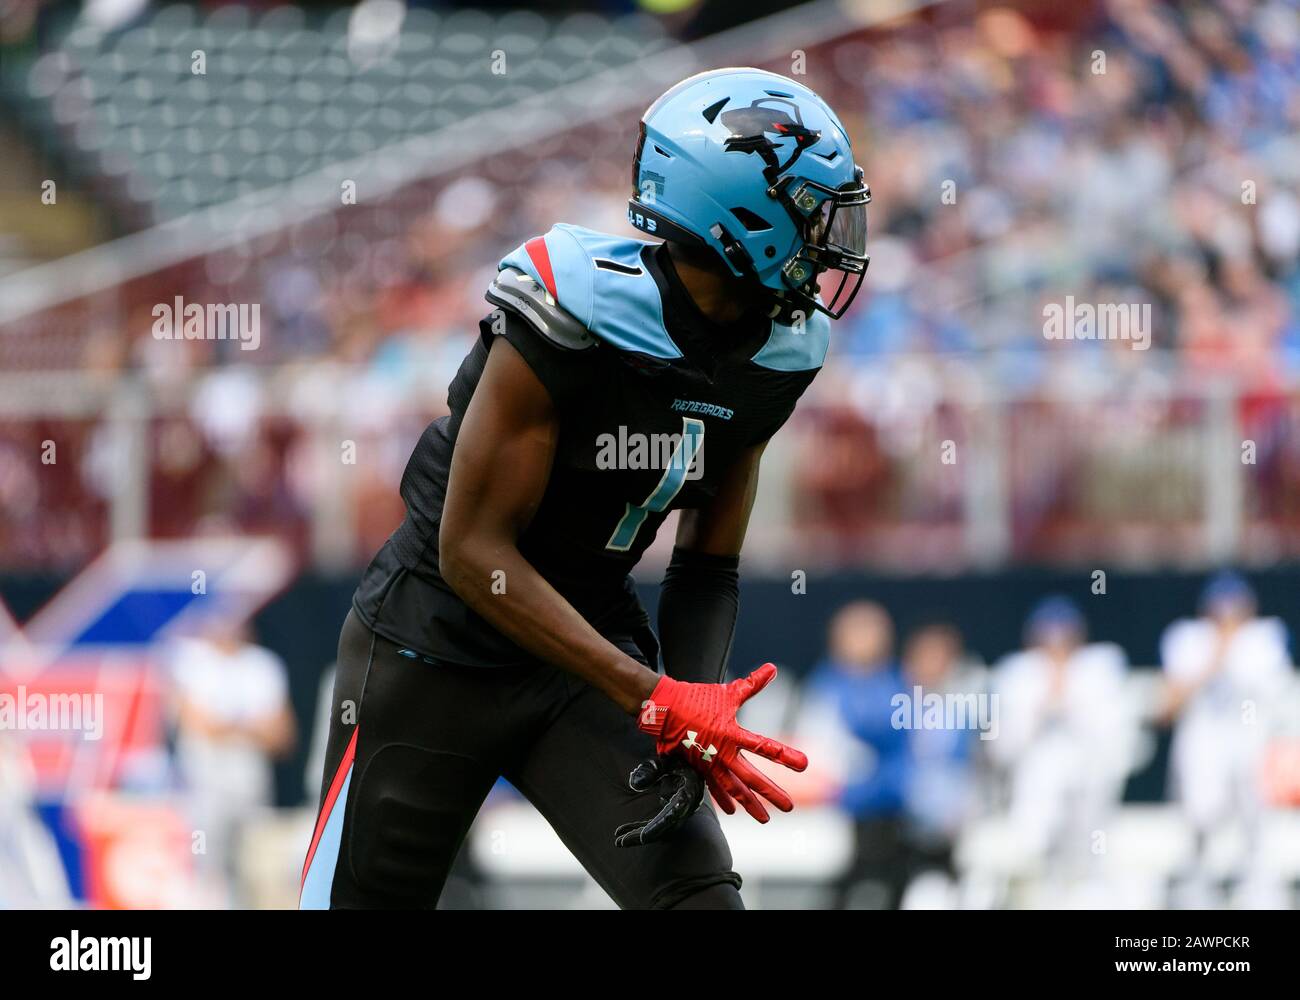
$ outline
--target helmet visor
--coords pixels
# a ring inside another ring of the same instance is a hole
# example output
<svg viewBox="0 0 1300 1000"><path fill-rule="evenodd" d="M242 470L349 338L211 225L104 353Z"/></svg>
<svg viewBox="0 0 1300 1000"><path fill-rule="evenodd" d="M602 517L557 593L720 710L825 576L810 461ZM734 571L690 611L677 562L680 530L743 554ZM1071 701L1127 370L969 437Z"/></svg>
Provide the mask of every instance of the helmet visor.
<svg viewBox="0 0 1300 1000"><path fill-rule="evenodd" d="M821 301L819 307L836 319L843 315L860 287L869 259L866 254L867 224L866 206L872 199L859 167L853 180L833 189L806 180L799 186L788 202L796 210L813 199L807 197L814 191L822 197L807 209L804 247L796 254L795 262L802 261L812 265L812 281L819 290ZM792 269L787 273L797 279L807 277Z"/></svg>
<svg viewBox="0 0 1300 1000"><path fill-rule="evenodd" d="M828 249L853 257L860 258L866 256L867 224L866 206L870 201L870 189L862 182L860 174L856 179L834 190L806 183L802 191L812 188L825 195L808 215L807 243L815 249Z"/></svg>
<svg viewBox="0 0 1300 1000"><path fill-rule="evenodd" d="M845 254L857 257L865 257L867 238L866 200L851 200L842 204L836 199L827 199L826 204L830 205L824 245Z"/></svg>

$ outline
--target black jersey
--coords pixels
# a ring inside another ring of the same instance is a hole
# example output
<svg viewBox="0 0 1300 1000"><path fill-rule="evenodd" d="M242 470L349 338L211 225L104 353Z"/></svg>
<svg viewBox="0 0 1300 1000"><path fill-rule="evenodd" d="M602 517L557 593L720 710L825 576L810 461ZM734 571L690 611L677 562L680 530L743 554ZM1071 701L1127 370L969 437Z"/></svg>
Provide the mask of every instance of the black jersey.
<svg viewBox="0 0 1300 1000"><path fill-rule="evenodd" d="M524 662L530 657L476 614L446 585L439 572L438 531L458 429L497 335L510 340L545 386L558 413L559 432L551 475L537 512L517 543L524 558L599 631L611 639L632 636L647 624L628 575L671 510L704 506L716 493L726 472L746 449L767 439L781 427L824 360L830 321L818 313L791 327L754 314L726 327L711 322L693 305L662 246L560 225L544 236L529 241L503 260L491 299L500 307L480 323L480 335L448 389L449 415L431 423L417 443L401 481L406 518L369 565L353 600L358 614L372 629L415 653L463 664L504 665ZM547 319L569 320L567 330Z"/></svg>

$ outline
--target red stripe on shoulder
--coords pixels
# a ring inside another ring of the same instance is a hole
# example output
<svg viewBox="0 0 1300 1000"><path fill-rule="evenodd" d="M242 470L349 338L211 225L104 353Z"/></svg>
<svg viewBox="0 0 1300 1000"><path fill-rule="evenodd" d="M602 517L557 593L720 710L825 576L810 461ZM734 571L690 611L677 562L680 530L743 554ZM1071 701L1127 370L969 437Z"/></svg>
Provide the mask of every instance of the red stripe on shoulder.
<svg viewBox="0 0 1300 1000"><path fill-rule="evenodd" d="M525 249L537 270L546 288L552 297L558 300L558 294L548 249L544 237L539 236L525 242Z"/></svg>

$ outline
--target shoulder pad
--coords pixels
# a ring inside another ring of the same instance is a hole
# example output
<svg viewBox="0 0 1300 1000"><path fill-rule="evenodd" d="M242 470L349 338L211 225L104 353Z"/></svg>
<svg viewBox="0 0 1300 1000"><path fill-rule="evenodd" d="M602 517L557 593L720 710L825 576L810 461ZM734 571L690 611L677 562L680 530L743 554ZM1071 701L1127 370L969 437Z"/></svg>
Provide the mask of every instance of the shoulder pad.
<svg viewBox="0 0 1300 1000"><path fill-rule="evenodd" d="M656 282L643 265L641 255L648 242L605 234L576 226L558 224L544 235L528 240L500 261L499 271L514 269L532 278L547 295L548 300L578 322L595 341L621 351L635 352L662 359L680 358L680 353L664 327L662 302Z"/></svg>
<svg viewBox="0 0 1300 1000"><path fill-rule="evenodd" d="M487 300L495 305L508 308L520 315L544 337L555 345L568 350L585 350L596 346L596 340L583 324L561 307L544 287L530 275L514 267L506 267L499 271L486 293Z"/></svg>

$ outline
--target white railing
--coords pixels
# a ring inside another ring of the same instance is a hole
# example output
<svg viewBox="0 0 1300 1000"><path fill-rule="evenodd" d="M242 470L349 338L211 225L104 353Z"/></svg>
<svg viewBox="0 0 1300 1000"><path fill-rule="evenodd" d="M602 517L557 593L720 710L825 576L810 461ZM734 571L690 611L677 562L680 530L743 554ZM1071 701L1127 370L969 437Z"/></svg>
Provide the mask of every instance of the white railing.
<svg viewBox="0 0 1300 1000"><path fill-rule="evenodd" d="M752 565L785 565L794 552L828 561L920 569L993 566L1014 559L1093 558L1204 562L1285 556L1289 547L1287 495L1256 479L1270 445L1300 437L1283 408L1258 443L1241 424L1240 389L1229 383L1171 377L1164 390L1139 397L1096 388L1078 393L1008 393L966 365L959 388L923 402L887 402L852 391L852 379L813 384L795 417L769 448L747 548ZM111 473L97 488L107 502L107 541L147 537L157 512L150 509L159 463L153 432L161 420L181 421L202 439L215 417L253 440L271 420L291 429L299 469L281 464L262 473L295 482L309 542L303 554L322 568L349 565L366 556L357 525L362 486L396 494L401 468L424 423L443 412L441 395L376 387L368 371L326 363L306 369L256 367L198 372L180 382L156 383L139 374L108 381L83 373L0 375L0 446L21 439L30 462L40 462L36 429L78 424L95 428L75 462ZM1057 554L1026 543L1047 510L1063 504L1079 536ZM832 514L815 473L829 461L841 462L850 482L863 467L879 467L879 476L836 498ZM1271 517L1281 545L1252 547L1246 531ZM238 399L247 413L205 413L195 399ZM928 556L907 545L907 537L927 533L944 548ZM243 380L240 396L212 395L216 378ZM836 437L834 415L847 416L863 433ZM1119 540L1128 521L1146 549L1127 550Z"/></svg>

